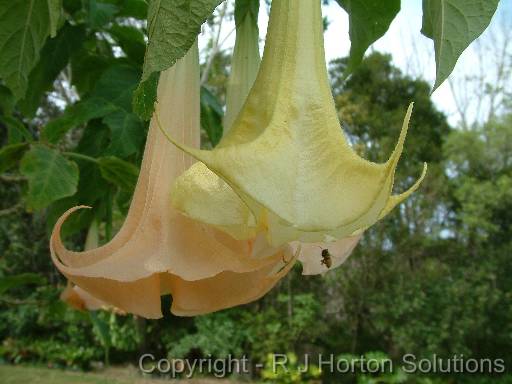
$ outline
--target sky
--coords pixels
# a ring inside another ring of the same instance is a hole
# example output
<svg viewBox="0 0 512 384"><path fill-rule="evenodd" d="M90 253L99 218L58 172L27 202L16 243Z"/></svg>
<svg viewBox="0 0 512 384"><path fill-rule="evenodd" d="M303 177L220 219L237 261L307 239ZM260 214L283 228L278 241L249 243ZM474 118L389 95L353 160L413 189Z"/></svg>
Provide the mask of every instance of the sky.
<svg viewBox="0 0 512 384"><path fill-rule="evenodd" d="M388 32L371 46L367 53L375 50L391 54L393 59L393 63L405 73L415 77L421 77L433 85L435 77L435 63L433 42L421 34L422 0L401 0L401 10L393 21ZM348 14L334 1L330 1L329 5L323 7L323 15L327 17L329 25L324 37L325 52L327 61L348 55L350 48ZM503 25L504 19L512 29L512 0L501 0L497 11L493 18L489 27L477 40L482 44L493 47L497 45L496 39L500 37L500 29ZM444 82L432 95L432 99L438 108L447 114L450 124L456 126L460 119L456 111L456 104L448 82ZM452 85L457 84L456 80L462 81L466 76L476 75L475 71L478 67L479 59L478 51L473 43L460 57L455 68ZM221 41L224 40L223 49L230 49L234 44L234 21L224 23L221 33ZM264 41L268 20L267 8L261 0L259 23L261 48L263 52ZM203 34L200 38L200 46L205 46L208 37ZM480 118L476 113L469 118L476 120ZM512 79L507 82L512 88ZM492 81L490 73L488 81Z"/></svg>

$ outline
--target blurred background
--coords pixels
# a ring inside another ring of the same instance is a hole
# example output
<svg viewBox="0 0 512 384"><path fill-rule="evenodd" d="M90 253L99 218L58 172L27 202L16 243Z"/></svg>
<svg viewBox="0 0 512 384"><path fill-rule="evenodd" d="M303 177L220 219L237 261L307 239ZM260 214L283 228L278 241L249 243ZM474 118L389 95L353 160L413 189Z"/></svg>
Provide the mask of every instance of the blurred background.
<svg viewBox="0 0 512 384"><path fill-rule="evenodd" d="M393 148L408 103L415 103L410 133L397 172L396 192L402 191L417 177L422 162L429 163L429 172L420 190L382 221L368 230L350 258L339 268L321 276L301 276L300 264L266 297L251 304L196 318L180 318L169 315L170 297L162 298L165 318L155 321L103 311L91 312L74 310L58 299L66 283L49 260L48 235L58 215L78 202L94 206L96 210L76 215L65 229L70 246L82 250L88 230L99 221L100 242L106 241L122 224L135 182L120 182L102 175L86 161L78 161L81 177L75 194L35 208L26 208L27 180L16 168L0 165L0 278L0 362L35 367L0 365L2 382L90 382L129 383L141 380L134 369L141 354L148 351L159 358L218 358L247 355L251 360L251 374L233 376L233 380L265 380L278 383L307 382L366 383L512 383L512 375L472 374L408 374L398 371L388 374L319 375L315 367L297 376L270 373L263 365L272 353L286 354L299 367L303 355L333 354L337 356L365 356L399 361L405 354L414 354L418 359L451 358L502 359L506 365L512 363L512 69L512 4L503 0L487 31L462 55L450 79L431 95L435 71L433 45L420 34L421 1L402 1L402 9L386 35L370 48L362 65L346 81L343 76L349 50L348 17L334 1L324 1L325 47L333 93L343 129L358 152L371 161L384 161ZM72 126L57 145L60 151L75 151L93 157L105 152L137 168L140 163L147 126L132 113L130 97L138 82L144 57L146 5L144 1L64 1L68 21L54 40L48 40L43 50L44 63L31 80L29 95L15 108L0 83L0 145L21 142L24 135L37 138L42 127L55 120ZM223 132L221 124L234 37L234 0L221 3L200 33L202 146L214 147ZM117 103L131 123L126 135L114 138L116 120L91 113L91 101L109 97L101 93L104 88L124 90ZM107 376L51 374L40 367L103 372ZM259 20L262 49L270 5L262 0Z"/></svg>

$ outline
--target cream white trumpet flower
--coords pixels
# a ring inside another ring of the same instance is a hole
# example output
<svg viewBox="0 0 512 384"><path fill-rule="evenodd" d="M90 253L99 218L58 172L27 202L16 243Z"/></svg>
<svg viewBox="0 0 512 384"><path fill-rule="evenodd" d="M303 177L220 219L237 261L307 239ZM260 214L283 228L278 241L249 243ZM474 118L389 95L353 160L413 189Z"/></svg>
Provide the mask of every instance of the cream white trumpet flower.
<svg viewBox="0 0 512 384"><path fill-rule="evenodd" d="M189 207L193 210L199 210L197 217L205 216L203 212L211 215L218 227L223 228L219 223L226 223L225 229L230 233L234 233L241 238L254 236L257 230L253 216L247 206L226 183L212 172L202 163L197 163L192 167L205 177L195 179L196 184L187 186L194 189L194 199ZM251 13L247 12L243 20L237 20L237 32L231 67L231 73L228 81L226 101L226 112L224 120L224 134L230 129L232 123L242 108L257 75L260 62L258 38L258 26ZM361 236L356 235L331 242L319 243L303 243L295 241L291 245L303 267L303 274L307 275L324 273L342 264L350 254L357 244ZM183 194L176 191L172 196L175 204L182 207L187 205L190 200ZM323 263L320 256L323 251L328 252L330 264ZM245 224L252 219L253 226ZM235 231L248 231L243 233ZM191 213L185 210L185 214Z"/></svg>
<svg viewBox="0 0 512 384"><path fill-rule="evenodd" d="M315 247L318 261L321 253L317 243L327 242L334 245L337 240L346 242L340 249L351 251L362 232L381 218L418 188L426 172L426 164L420 179L409 189L400 195L392 195L395 169L401 154L413 105L408 108L396 147L387 162L379 164L368 161L358 156L349 144L341 129L328 81L323 45L323 32L320 0L273 0L263 60L254 85L228 133L212 151L200 150L186 145L171 134L168 139L201 162L193 165L177 180L173 188L172 199L173 206L189 217L219 228L237 239L247 239L262 231L266 233L268 241L273 247L296 241L313 243L307 254L312 254ZM343 260L347 252L342 252L337 259Z"/></svg>

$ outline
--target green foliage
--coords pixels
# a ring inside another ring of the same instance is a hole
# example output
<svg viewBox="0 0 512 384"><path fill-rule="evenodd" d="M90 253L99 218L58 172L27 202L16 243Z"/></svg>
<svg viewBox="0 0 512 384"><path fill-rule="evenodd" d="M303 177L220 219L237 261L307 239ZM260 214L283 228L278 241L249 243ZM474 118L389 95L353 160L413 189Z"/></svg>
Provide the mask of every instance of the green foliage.
<svg viewBox="0 0 512 384"><path fill-rule="evenodd" d="M151 1L148 11L148 33L149 41L146 53L142 78L142 81L146 81L152 73L161 71L173 66L177 59L183 57L192 45L195 40L200 29L201 24L207 19L215 8L222 1L218 0L193 0L185 2L176 0L163 0L161 1Z"/></svg>
<svg viewBox="0 0 512 384"><path fill-rule="evenodd" d="M144 132L142 123L136 115L132 113L127 113L121 109L106 116L102 121L111 129L111 141L106 153L122 157L126 157L135 153L139 150L144 140L142 132Z"/></svg>
<svg viewBox="0 0 512 384"><path fill-rule="evenodd" d="M230 353L234 356L241 356L244 352L242 346L246 336L246 332L233 315L235 311L225 311L223 312L197 317L194 321L196 332L188 334L181 338L176 342L172 341L168 347L168 355L173 358L184 358L194 350L199 349L204 356L211 355L220 358L226 358Z"/></svg>
<svg viewBox="0 0 512 384"><path fill-rule="evenodd" d="M0 173L4 172L16 166L28 147L27 143L15 143L17 144L12 144L4 146L5 147L0 148Z"/></svg>
<svg viewBox="0 0 512 384"><path fill-rule="evenodd" d="M386 353L380 352L369 352L359 356L351 354L343 354L338 357L340 359L351 363L353 367L354 372L349 375L355 376L357 384L372 384L376 383L389 384L395 384L408 383L409 376L400 368L393 367L393 362ZM424 382L420 380L423 384L427 384L428 382ZM376 371L378 373L369 373Z"/></svg>
<svg viewBox="0 0 512 384"><path fill-rule="evenodd" d="M147 15L147 8L148 8L146 0L125 0L123 1L118 1L122 7L119 15L125 17L132 17L136 19L142 20L146 19Z"/></svg>
<svg viewBox="0 0 512 384"><path fill-rule="evenodd" d="M90 27L94 29L98 29L102 27L109 22L113 20L115 15L117 14L119 10L117 6L109 2L100 1L96 0L87 0L86 3L88 3L88 23Z"/></svg>
<svg viewBox="0 0 512 384"><path fill-rule="evenodd" d="M274 357L271 353L267 356L267 360L261 373L262 378L266 381L282 384L307 383L318 383L321 375L320 369L315 364L309 364L307 368L302 364L299 361L295 353L287 353L281 361L286 360L286 366L280 365L276 365L274 368Z"/></svg>
<svg viewBox="0 0 512 384"><path fill-rule="evenodd" d="M16 99L23 98L27 89L29 74L39 60L41 50L50 30L50 8L53 20L55 16L53 6L48 4L48 0L33 0L21 1L1 0L0 5L0 45L2 52L0 59L0 76L11 91ZM56 30L52 25L52 31Z"/></svg>
<svg viewBox="0 0 512 384"><path fill-rule="evenodd" d="M20 167L20 171L28 180L29 187L26 198L28 206L34 209L40 209L46 207L52 202L61 198L72 195L76 192L79 174L78 167L75 163L64 158L58 151L43 145L35 145L23 156Z"/></svg>
<svg viewBox="0 0 512 384"><path fill-rule="evenodd" d="M148 12L148 33L149 41L146 51L141 82L139 89L136 93L134 103L142 113L138 113L142 117L146 117L152 113L156 96L154 89L155 78L150 76L174 65L177 59L182 58L193 44L199 32L201 24L209 17L221 0L193 0L185 2L178 0L166 0L156 1L150 1Z"/></svg>
<svg viewBox="0 0 512 384"><path fill-rule="evenodd" d="M135 64L142 65L144 58L145 46L144 35L140 29L134 27L114 24L109 28L108 32L115 40L130 59L134 61Z"/></svg>
<svg viewBox="0 0 512 384"><path fill-rule="evenodd" d="M19 107L25 115L33 116L40 104L45 93L51 89L54 81L59 74L66 66L74 53L78 51L85 39L85 29L81 26L73 26L66 24L55 38L47 40L41 52L41 58L29 75L28 82L30 85L30 90L19 103Z"/></svg>
<svg viewBox="0 0 512 384"><path fill-rule="evenodd" d="M423 18L422 33L434 41L436 65L436 80L434 86L434 90L450 75L459 57L472 41L476 39L487 27L492 17L496 10L499 0L423 0Z"/></svg>
<svg viewBox="0 0 512 384"><path fill-rule="evenodd" d="M16 144L21 142L24 140L31 142L33 141L32 135L22 122L18 119L9 115L4 116L0 116L0 122L6 126L7 130L7 144Z"/></svg>
<svg viewBox="0 0 512 384"><path fill-rule="evenodd" d="M223 131L222 120L224 113L217 99L210 90L205 87L201 87L200 100L200 116L201 128L205 131L212 146L216 146L222 137Z"/></svg>
<svg viewBox="0 0 512 384"><path fill-rule="evenodd" d="M326 330L318 320L322 309L321 305L312 293L296 293L292 296L280 293L274 299L270 306L256 312L247 312L243 314L243 322L246 328L253 358L264 362L268 354L278 351L288 351L294 346L306 342L312 342Z"/></svg>
<svg viewBox="0 0 512 384"><path fill-rule="evenodd" d="M1 357L7 361L19 363L24 362L44 362L51 365L87 368L92 360L101 356L101 351L92 341L92 335L88 318L85 313L74 311L58 300L58 290L49 286L40 286L35 289L31 288L23 299L15 306L0 302L0 333L3 343L0 349Z"/></svg>
<svg viewBox="0 0 512 384"><path fill-rule="evenodd" d="M385 34L394 18L400 10L400 0L392 0L383 2L379 0L336 0L341 7L349 14L349 32L351 43L350 56L346 71L351 72L360 64L368 47Z"/></svg>
<svg viewBox="0 0 512 384"><path fill-rule="evenodd" d="M133 110L141 119L145 120L149 120L153 114L154 108L154 104L156 100L157 96L157 88L159 76L159 72L153 72L148 78L148 79L140 83L136 90L134 91L133 102Z"/></svg>
<svg viewBox="0 0 512 384"><path fill-rule="evenodd" d="M62 6L62 0L47 0L48 2L49 15L50 31L50 37L56 37L58 27L61 20L63 11Z"/></svg>
<svg viewBox="0 0 512 384"><path fill-rule="evenodd" d="M95 118L102 117L116 111L116 107L102 99L94 98L89 98L84 101L74 104L67 108L63 115L58 118L53 120L44 127L41 133L41 137L42 139L51 143L56 143L63 137L66 132L75 127Z"/></svg>
<svg viewBox="0 0 512 384"><path fill-rule="evenodd" d="M139 171L137 167L130 163L113 156L106 156L98 159L99 168L104 179L118 186L122 189L132 192L135 187Z"/></svg>
<svg viewBox="0 0 512 384"><path fill-rule="evenodd" d="M25 273L23 274L0 277L0 295L9 290L17 287L32 284L43 284L46 280L41 276L34 273Z"/></svg>
<svg viewBox="0 0 512 384"><path fill-rule="evenodd" d="M461 0L423 0L423 23L421 32L434 41L436 66L436 79L433 89L434 90L450 75L460 55L487 27L497 7L499 0L473 0L469 1ZM349 15L349 31L351 43L350 56L346 70L347 74L353 71L360 63L367 48L385 34L390 24L400 9L400 1L356 0L335 0Z"/></svg>

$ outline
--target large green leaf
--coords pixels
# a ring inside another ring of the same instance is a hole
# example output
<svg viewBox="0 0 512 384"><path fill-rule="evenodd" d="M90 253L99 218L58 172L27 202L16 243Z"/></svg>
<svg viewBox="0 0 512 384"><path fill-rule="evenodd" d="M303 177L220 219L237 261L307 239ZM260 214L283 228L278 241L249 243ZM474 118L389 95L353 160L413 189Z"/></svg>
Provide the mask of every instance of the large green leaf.
<svg viewBox="0 0 512 384"><path fill-rule="evenodd" d="M137 167L130 163L113 156L106 156L98 159L101 173L104 178L108 181L127 191L132 191L136 184L139 171Z"/></svg>
<svg viewBox="0 0 512 384"><path fill-rule="evenodd" d="M40 51L50 31L50 24L49 5L47 0L25 0L21 1L5 0L0 0L0 76L16 98L19 99L24 96L27 88L29 74L40 58Z"/></svg>
<svg viewBox="0 0 512 384"><path fill-rule="evenodd" d="M49 13L50 23L50 34L51 38L56 36L59 23L62 17L62 0L47 0L48 2Z"/></svg>
<svg viewBox="0 0 512 384"><path fill-rule="evenodd" d="M451 73L459 57L472 41L478 37L486 28L496 10L499 0L423 0L423 14L422 33L434 41L436 65L436 79L433 90L437 88Z"/></svg>
<svg viewBox="0 0 512 384"><path fill-rule="evenodd" d="M8 88L1 84L0 85L0 112L5 115L8 115L12 114L13 110L14 110L15 102L14 98L11 92Z"/></svg>
<svg viewBox="0 0 512 384"><path fill-rule="evenodd" d="M200 31L200 27L205 20L209 17L215 8L223 0L152 0L149 5L148 14L148 32L149 38L142 77L142 81L146 81L153 72L159 72L173 66L177 59L183 57L192 45Z"/></svg>
<svg viewBox="0 0 512 384"><path fill-rule="evenodd" d="M126 157L138 151L144 139L145 133L141 121L135 114L120 110L105 117L103 121L111 129L111 142L107 153L121 157Z"/></svg>
<svg viewBox="0 0 512 384"><path fill-rule="evenodd" d="M88 23L92 29L98 29L114 19L114 17L118 12L119 10L117 6L111 3L107 2L103 2L100 0L87 0L88 10Z"/></svg>
<svg viewBox="0 0 512 384"><path fill-rule="evenodd" d="M23 113L29 116L33 116L40 104L44 93L51 89L55 79L68 63L72 54L80 48L85 38L85 29L81 26L73 26L66 24L59 32L56 38L48 40L42 50L41 55L41 59L29 75L30 90L20 102L19 105Z"/></svg>
<svg viewBox="0 0 512 384"><path fill-rule="evenodd" d="M127 56L129 58L139 65L142 65L144 60L145 44L144 35L140 29L134 27L121 25L113 25L108 31L109 33Z"/></svg>
<svg viewBox="0 0 512 384"><path fill-rule="evenodd" d="M90 120L96 118L103 117L117 110L117 107L113 104L106 102L102 99L98 98L90 98L71 106L67 108L62 116L49 122L41 131L41 139L53 143L57 143L64 135L68 131L73 128L85 123Z"/></svg>
<svg viewBox="0 0 512 384"><path fill-rule="evenodd" d="M44 277L34 273L24 273L22 274L0 277L0 294L3 294L10 289L25 285L31 284L35 284L40 285L44 284L46 281Z"/></svg>
<svg viewBox="0 0 512 384"><path fill-rule="evenodd" d="M78 166L73 162L68 160L61 155L59 151L50 148L43 145L35 145L24 156L21 161L20 171L28 180L28 185L27 202L29 207L33 209L41 209L47 206L54 201L64 197L73 195L77 189L79 175Z"/></svg>
<svg viewBox="0 0 512 384"><path fill-rule="evenodd" d="M146 19L147 17L148 3L144 0L122 0L122 7L119 13L119 16L126 17L132 17L138 19Z"/></svg>
<svg viewBox="0 0 512 384"><path fill-rule="evenodd" d="M15 166L21 158L28 147L28 143L15 143L17 144L12 144L4 146L0 148L0 173L4 172Z"/></svg>
<svg viewBox="0 0 512 384"><path fill-rule="evenodd" d="M32 135L23 122L13 116L4 116L0 115L0 122L7 127L8 144L13 144L22 142L24 139L29 142L33 141Z"/></svg>
<svg viewBox="0 0 512 384"><path fill-rule="evenodd" d="M99 157L105 152L110 142L110 129L100 120L94 120L89 122L83 131L79 142L74 151L94 158Z"/></svg>
<svg viewBox="0 0 512 384"><path fill-rule="evenodd" d="M94 52L91 52L83 47L80 51L75 54L71 59L72 83L82 98L84 97L93 90L97 82L106 69L112 65L115 60L114 58L98 54Z"/></svg>
<svg viewBox="0 0 512 384"><path fill-rule="evenodd" d="M149 39L146 51L141 83L134 97L135 110L140 111L143 107L143 113L137 112L141 117L145 118L152 113L157 92L147 91L147 87L154 87L155 78L154 74L171 67L177 60L185 55L194 42L200 30L200 26L211 14L216 7L223 0L150 0L148 12L148 34ZM143 84L149 80L149 85ZM140 98L147 98L144 100L137 100ZM153 99L147 99L148 95Z"/></svg>
<svg viewBox="0 0 512 384"><path fill-rule="evenodd" d="M378 39L383 36L388 29L390 24L400 9L400 0L337 0L338 4L349 14L349 33L351 42L350 55L347 68L347 73L352 71L362 61L364 54L368 47Z"/></svg>
<svg viewBox="0 0 512 384"><path fill-rule="evenodd" d="M103 117L120 109L130 112L131 108L132 93L138 83L139 71L135 68L125 64L115 64L105 70L96 84L94 89L90 94L89 98L83 100L67 108L62 116L49 122L43 129L41 134L41 138L51 143L55 143L59 141L66 132L71 129L85 123L91 119Z"/></svg>
<svg viewBox="0 0 512 384"><path fill-rule="evenodd" d="M132 96L138 82L140 74L139 69L133 66L121 63L118 63L108 68L102 75L96 84L95 88L91 94L91 97L95 98L99 98L111 103L127 111L132 111Z"/></svg>

